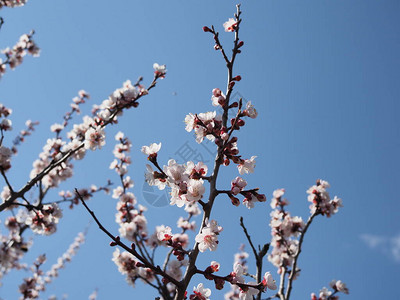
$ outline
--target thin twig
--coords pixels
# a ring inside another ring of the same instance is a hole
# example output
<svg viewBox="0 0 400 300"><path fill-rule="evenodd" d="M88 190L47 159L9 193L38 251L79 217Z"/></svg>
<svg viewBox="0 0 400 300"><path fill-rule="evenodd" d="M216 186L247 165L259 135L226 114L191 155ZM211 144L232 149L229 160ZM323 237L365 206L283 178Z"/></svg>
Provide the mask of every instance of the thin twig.
<svg viewBox="0 0 400 300"><path fill-rule="evenodd" d="M303 230L302 231L299 241L298 248L296 255L294 257L291 270L288 279L288 284L285 297L285 300L289 300L293 284L293 281L297 271L296 270L299 255L300 255L302 249L302 245L304 240L304 237L315 216L319 215L319 210L317 209L309 218Z"/></svg>
<svg viewBox="0 0 400 300"><path fill-rule="evenodd" d="M126 245L120 241L119 237L116 237L109 232L102 224L98 219L95 214L87 205L76 188L75 191L80 199L82 204L90 214L98 226L100 230L101 230L108 236L112 239L114 243L122 248L126 251L131 254L139 260L146 267L150 269L156 273L164 277L171 282L177 286L181 286L181 283L163 271L161 269L159 266L155 266L151 264L135 250L134 243L131 248Z"/></svg>
<svg viewBox="0 0 400 300"><path fill-rule="evenodd" d="M63 154L61 158L57 160L53 160L39 173L32 179L22 188L17 192L11 193L11 196L3 202L0 206L0 212L11 206L16 199L20 198L45 176L55 168L59 166L63 163L67 161L72 155L84 147L84 141L78 147ZM142 97L147 94L139 94L139 96L130 102L125 105L116 108L110 116L108 120L101 124L102 128L113 122L115 117L124 109L130 107ZM148 91L155 87L159 77L155 74L153 81L147 89Z"/></svg>
<svg viewBox="0 0 400 300"><path fill-rule="evenodd" d="M216 183L221 163L220 157L223 151L223 145L219 145L217 153L214 163L214 167L213 172L211 176L210 185L210 190L209 194L208 201L203 207L203 211L204 211L201 225L199 229L199 235L203 229L206 225L206 220L209 220L214 202L217 195ZM198 244L196 241L189 256L189 263L186 269L184 276L182 280L182 285L178 287L174 300L183 300L185 296L185 293L192 277L196 274L197 269L196 266L196 262L199 252ZM222 116L222 126L227 127L227 123L229 106L230 97L232 89L231 85L233 70L234 57L237 51L234 51L231 61L227 63L228 73L227 90L223 115ZM237 48L237 44L239 27L240 20L238 20L238 25L235 30L235 48ZM237 15L240 16L240 5L237 5Z"/></svg>

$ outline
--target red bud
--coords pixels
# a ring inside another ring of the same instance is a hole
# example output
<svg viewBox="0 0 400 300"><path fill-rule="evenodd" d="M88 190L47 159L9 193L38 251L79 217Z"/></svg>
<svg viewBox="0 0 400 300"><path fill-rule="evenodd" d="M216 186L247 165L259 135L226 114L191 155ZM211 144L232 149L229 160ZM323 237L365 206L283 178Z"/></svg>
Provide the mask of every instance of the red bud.
<svg viewBox="0 0 400 300"><path fill-rule="evenodd" d="M241 80L241 76L239 75L233 78L231 79L235 81L240 81Z"/></svg>

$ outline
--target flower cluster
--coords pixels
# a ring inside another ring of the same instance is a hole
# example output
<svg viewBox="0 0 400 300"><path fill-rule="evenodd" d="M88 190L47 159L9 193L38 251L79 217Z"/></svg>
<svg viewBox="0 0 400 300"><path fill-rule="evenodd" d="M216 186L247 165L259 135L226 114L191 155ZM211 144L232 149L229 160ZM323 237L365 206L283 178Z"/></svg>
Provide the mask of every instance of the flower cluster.
<svg viewBox="0 0 400 300"><path fill-rule="evenodd" d="M231 200L232 204L239 207L240 201L237 197L234 197L240 193L243 197L244 195L243 204L249 209L253 208L255 203L258 202L265 202L266 198L264 194L259 194L258 192L258 188L250 190L244 190L247 184L246 180L240 177L236 177L231 183L231 190L227 192L228 195Z"/></svg>
<svg viewBox="0 0 400 300"><path fill-rule="evenodd" d="M275 281L270 273L271 272L266 272L263 277L261 283L253 282L248 282L246 285L244 276L248 271L247 261L249 254L243 250L245 246L241 245L240 252L235 254L234 259L233 271L228 275L228 280L231 284L231 291L225 294L225 300L252 300L254 296L260 293L260 291L265 291L268 289L274 290L277 288Z"/></svg>
<svg viewBox="0 0 400 300"><path fill-rule="evenodd" d="M316 184L311 187L307 190L308 195L308 201L311 202L310 208L311 214L318 213L322 215L326 215L328 217L338 212L339 207L342 207L342 200L336 196L332 200L327 190L330 186L328 182L323 180L317 180Z"/></svg>
<svg viewBox="0 0 400 300"><path fill-rule="evenodd" d="M95 115L98 122L100 124L111 122L116 122L118 116L122 116L123 110L124 109L138 106L138 102L135 101L141 96L148 94L148 91L143 85L139 84L132 85L131 81L127 79L123 84L121 88L117 89L106 99L99 105L93 105L92 114Z"/></svg>
<svg viewBox="0 0 400 300"><path fill-rule="evenodd" d="M22 295L19 300L30 299L38 299L40 292L45 290L44 282L42 276L43 272L40 267L46 260L46 256L41 254L31 268L33 274L31 277L25 278L23 283L19 286L19 290Z"/></svg>
<svg viewBox="0 0 400 300"><path fill-rule="evenodd" d="M196 142L200 144L204 139L204 137L208 138L209 140L214 141L216 136L218 136L218 134L221 130L222 122L222 116L216 114L216 111L212 112L202 113L195 115L191 113L186 116L184 120L186 124L186 131L189 132L194 131L196 135Z"/></svg>
<svg viewBox="0 0 400 300"><path fill-rule="evenodd" d="M198 244L198 248L200 252L204 252L208 249L211 251L215 251L217 248L219 241L218 242L218 237L219 233L224 229L222 227L218 225L217 221L213 220L209 221L211 222L206 221L206 223L199 234L195 236L195 240Z"/></svg>
<svg viewBox="0 0 400 300"><path fill-rule="evenodd" d="M213 107L214 106L219 106L224 107L226 104L226 97L222 91L218 88L214 88L212 91L212 96L211 98Z"/></svg>
<svg viewBox="0 0 400 300"><path fill-rule="evenodd" d="M128 167L131 163L131 159L129 155L128 155L132 146L130 141L127 137L126 138L122 132L118 132L115 137L115 140L119 141L119 143L115 145L113 153L115 157L113 161L110 165L110 169L114 169L117 173L117 174L121 176L125 175L128 171Z"/></svg>
<svg viewBox="0 0 400 300"><path fill-rule="evenodd" d="M0 169L4 171L9 170L7 169L11 168L11 157L12 153L11 149L8 148L3 146L0 146Z"/></svg>
<svg viewBox="0 0 400 300"><path fill-rule="evenodd" d="M116 249L113 254L113 257L112 261L117 265L118 269L121 274L126 275L126 280L130 285L134 287L137 279L140 278L146 282L150 282L154 280L154 276L152 271L150 269L142 267L142 265L139 261L135 260L133 256L129 253L125 251L122 252L118 249Z"/></svg>
<svg viewBox="0 0 400 300"><path fill-rule="evenodd" d="M25 5L28 0L0 0L0 10L3 7L16 7Z"/></svg>
<svg viewBox="0 0 400 300"><path fill-rule="evenodd" d="M201 162L195 164L191 161L187 162L187 164L178 164L174 159L170 159L167 165L162 169L158 166L157 159L157 154L162 144L153 144L149 147L146 146L142 147L142 152L148 155L148 159L160 170L155 172L150 165L147 165L146 181L149 185L156 186L162 191L168 185L171 189L171 197L170 204L180 207L194 204L201 200L205 191L204 182L203 178L206 176L208 169L207 165Z"/></svg>
<svg viewBox="0 0 400 300"><path fill-rule="evenodd" d="M209 300L211 295L211 290L207 288L204 288L202 283L199 283L197 287L194 287L193 292L189 297L190 300Z"/></svg>
<svg viewBox="0 0 400 300"><path fill-rule="evenodd" d="M2 133L5 131L11 131L12 129L12 124L11 120L7 118L12 112L12 110L6 107L2 104L0 102L0 118L2 118L0 122L0 129Z"/></svg>
<svg viewBox="0 0 400 300"><path fill-rule="evenodd" d="M51 165L59 161L63 161L52 169L44 177L42 181L45 187L57 187L59 183L72 176L72 167L71 158L79 160L84 158L86 151L100 149L105 145L105 132L104 128L107 124L112 123L117 121L117 116L122 115L122 110L132 107L137 107L138 103L136 100L142 95L147 94L147 90L140 84L133 86L129 80L123 84L123 87L116 90L99 106L93 104L93 117L87 116L83 116L83 122L79 124L74 124L73 127L67 134L69 142L63 141L59 134L71 118L73 112L80 112L79 105L86 102L84 100L89 98L89 94L83 90L79 91L78 96L73 99L72 110L65 115L63 124L54 124L50 129L58 135L55 139L49 139L38 159L33 164L33 169L31 172L31 180Z"/></svg>
<svg viewBox="0 0 400 300"><path fill-rule="evenodd" d="M28 54L29 54L35 57L39 56L40 52L40 48L36 44L32 38L34 33L33 30L30 34L26 34L22 35L17 43L11 48L2 49L2 53L6 56L5 62L0 58L0 76L1 78L6 71L6 66L9 65L10 69L14 69L23 62L23 58ZM14 3L17 1L8 1L8 3ZM0 8L5 4L0 3ZM11 6L10 4L5 6Z"/></svg>
<svg viewBox="0 0 400 300"><path fill-rule="evenodd" d="M64 268L66 263L71 261L73 256L75 256L75 255L81 246L85 241L85 233L80 232L75 238L73 242L62 256L58 258L57 263L52 265L51 269L45 273L44 282L47 284L53 281L54 278L58 277L59 271L59 270Z"/></svg>
<svg viewBox="0 0 400 300"><path fill-rule="evenodd" d="M36 126L40 123L36 121L27 120L25 123L26 127L26 129L20 131L19 133L13 141L13 145L11 149L14 154L18 153L17 152L17 146L24 142L26 136L30 136L35 129L35 125Z"/></svg>
<svg viewBox="0 0 400 300"><path fill-rule="evenodd" d="M39 210L33 209L28 215L25 221L26 225L30 226L31 230L37 234L46 235L51 235L56 231L59 220L62 216L62 211L56 203L45 205Z"/></svg>
<svg viewBox="0 0 400 300"><path fill-rule="evenodd" d="M7 118L12 112L12 110L6 107L2 104L0 102L0 128L1 136L3 136L3 132L12 130L12 124L11 120ZM0 168L4 171L8 170L11 166L11 160L12 151L8 148L2 145L2 141L1 139L0 146Z"/></svg>
<svg viewBox="0 0 400 300"><path fill-rule="evenodd" d="M153 248L157 246L168 246L172 248L171 253L176 257L178 261L183 261L185 256L187 252L184 248L188 246L189 239L188 235L185 233L186 229L183 229L182 233L172 234L170 226L160 225L162 226L156 226L156 230L153 236L148 240L148 245ZM158 241L153 241L154 237L156 237Z"/></svg>
<svg viewBox="0 0 400 300"><path fill-rule="evenodd" d="M238 21L236 19L230 18L229 18L229 20L224 23L223 26L226 32L231 32L235 31L236 27L237 29Z"/></svg>
<svg viewBox="0 0 400 300"><path fill-rule="evenodd" d="M5 225L9 231L9 235L8 236L0 234L0 279L12 269L18 269L25 268L25 266L19 262L20 260L29 249L32 244L31 240L27 242L21 235L21 230L20 232L21 224L25 224L26 214L25 210L19 210L15 216L11 216L6 219Z"/></svg>
<svg viewBox="0 0 400 300"><path fill-rule="evenodd" d="M67 146L65 142L60 138L54 138L52 139L48 139L46 144L43 148L43 151L39 154L39 158L33 162L33 168L30 174L30 178L32 179L42 172L54 161L63 157L63 152ZM58 186L62 182L73 176L73 165L70 161L66 160L58 166L52 169L43 177L42 182L43 186L47 188L53 188Z"/></svg>
<svg viewBox="0 0 400 300"><path fill-rule="evenodd" d="M58 138L58 136L63 129L68 126L69 121L71 120L74 114L75 113L80 114L81 112L80 105L86 103L86 102L90 97L89 92L88 94L85 90L81 90L78 92L78 96L77 96L72 99L72 103L70 104L71 108L71 110L66 113L63 117L64 121L62 124L57 123L53 124L50 128L51 131L56 133Z"/></svg>
<svg viewBox="0 0 400 300"><path fill-rule="evenodd" d="M311 294L311 300L337 300L340 298L336 294L340 292L345 294L349 294L349 291L345 283L340 280L335 280L331 281L330 286L331 287L333 291L328 290L325 286L320 291L319 295L318 296L314 293Z"/></svg>
<svg viewBox="0 0 400 300"><path fill-rule="evenodd" d="M136 241L138 237L145 238L147 237L147 219L142 213L147 209L139 204L136 208L137 201L135 195L127 190L134 186L132 179L128 176L126 176L127 172L127 167L131 164L131 159L129 155L131 144L128 138L125 138L123 132L118 132L115 138L119 142L115 147L113 152L115 157L114 161L111 163L110 168L115 170L120 177L121 185L116 187L113 191L113 198L118 199L117 207L116 221L120 226L119 231L121 236L131 241Z"/></svg>
<svg viewBox="0 0 400 300"><path fill-rule="evenodd" d="M73 209L74 205L78 205L81 199L85 201L88 200L93 197L94 193L99 193L97 192L104 191L107 195L109 192L109 186L112 184L109 180L105 186L97 187L96 185L92 185L88 188L83 188L77 189L78 193L74 193L68 190L67 191L61 190L59 193L59 195L62 199L56 202L59 203L64 202L68 202L70 203L69 208Z"/></svg>
<svg viewBox="0 0 400 300"><path fill-rule="evenodd" d="M305 225L301 217L293 217L285 210L285 206L289 203L286 199L282 198L284 194L284 189L278 189L273 192L273 197L271 201L271 207L274 209L271 213L271 219L270 223L272 239L271 244L273 248L272 252L268 256L269 261L278 268L278 273L284 271L280 268L286 268L292 265L294 257L297 253L298 245L298 240L293 238L299 236L305 226Z"/></svg>
<svg viewBox="0 0 400 300"><path fill-rule="evenodd" d="M155 76L156 78L160 78L163 79L165 77L167 69L166 71L166 65L159 65L158 63L154 63L153 65Z"/></svg>
<svg viewBox="0 0 400 300"><path fill-rule="evenodd" d="M231 161L237 165L239 173L242 175L246 173L253 173L256 162L255 160L256 156L253 156L249 159L242 159L239 154L239 150L237 146L237 137L231 137L232 132L239 129L246 124L242 117L256 118L258 113L249 100L246 105L246 109L242 110L242 101L232 103L229 107L226 107L227 103L226 97L220 89L216 88L212 90L212 95L211 99L214 106L222 106L226 112L226 110L238 107L237 116L230 120L230 127L223 126L223 117L215 112L211 112L196 114L189 113L185 118L186 131L190 132L194 129L197 143L201 143L206 138L215 142L216 145L222 148L222 152L220 158L221 162L225 165L229 165ZM242 77L236 76L231 82L239 81Z"/></svg>

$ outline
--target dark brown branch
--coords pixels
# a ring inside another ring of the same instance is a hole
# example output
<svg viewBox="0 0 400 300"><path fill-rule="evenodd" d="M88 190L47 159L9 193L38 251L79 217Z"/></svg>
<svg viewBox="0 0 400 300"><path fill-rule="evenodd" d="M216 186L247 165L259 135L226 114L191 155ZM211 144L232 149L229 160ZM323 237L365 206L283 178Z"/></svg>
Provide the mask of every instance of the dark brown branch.
<svg viewBox="0 0 400 300"><path fill-rule="evenodd" d="M90 214L98 226L100 230L101 230L108 236L112 239L115 244L122 248L126 251L131 254L144 264L144 266L150 269L156 273L162 276L177 286L181 286L181 283L176 280L176 279L172 277L162 270L159 266L155 266L150 263L135 250L134 243L132 246L134 247L128 247L127 245L120 241L119 237L116 237L109 232L102 224L98 219L95 214L87 205L83 199L80 195L77 189L74 190L80 199L82 204Z"/></svg>
<svg viewBox="0 0 400 300"><path fill-rule="evenodd" d="M204 212L202 221L201 225L199 229L200 234L206 224L206 220L209 220L214 202L217 195L216 183L219 171L221 164L220 158L223 151L223 145L219 145L217 154L214 163L214 168L213 172L211 176L210 185L210 189L208 201L203 207ZM177 292L174 299L177 300L183 300L185 296L185 292L189 284L191 279L196 272L196 261L199 253L198 244L196 241L189 256L189 263L186 269L184 276L182 280L182 285L177 288ZM222 126L227 127L227 123L229 107L229 103L232 89L231 85L233 70L234 56L236 56L235 51L230 63L227 63L228 72L227 91L225 102L224 110L222 118ZM236 49L238 38L239 24L238 25L235 30L235 41ZM240 16L240 5L237 5L237 15Z"/></svg>
<svg viewBox="0 0 400 300"><path fill-rule="evenodd" d="M258 283L262 281L262 271L263 259L264 257L267 253L269 249L269 244L265 244L261 250L260 248L258 253L256 249L254 246L250 236L245 226L243 221L243 217L240 217L240 226L241 226L248 241L253 251L254 257L255 255L257 273L255 278ZM261 291L257 296L256 300L261 300Z"/></svg>
<svg viewBox="0 0 400 300"><path fill-rule="evenodd" d="M253 288L259 290L260 292L264 290L264 286L260 283L256 285L242 283L236 282L232 282L231 278L229 275L225 276L219 276L212 273L207 272L200 270L196 270L196 272L195 273L204 275L207 279L211 278L214 279L218 279L226 281L233 285L235 285L245 290L248 288Z"/></svg>
<svg viewBox="0 0 400 300"><path fill-rule="evenodd" d="M29 191L32 187L46 176L50 171L59 166L64 162L68 160L72 155L84 147L84 141L78 147L63 154L63 156L58 160L54 160L50 162L48 166L44 169L32 179L22 188L17 192L11 193L10 197L0 205L0 212L12 205L15 200L22 197L25 193ZM109 124L113 122L115 117L124 109L130 107L142 97L147 94L140 94L139 96L130 102L122 106L115 109L108 120L101 124L102 128ZM147 92L156 86L157 80L159 77L155 74L153 81L147 89Z"/></svg>
<svg viewBox="0 0 400 300"><path fill-rule="evenodd" d="M298 248L297 252L294 257L291 270L288 279L288 284L285 296L285 300L289 300L292 289L294 277L295 277L297 271L296 270L297 266L298 258L301 252L304 239L304 237L315 216L319 215L319 210L317 209L309 218L303 230L302 231L299 241Z"/></svg>

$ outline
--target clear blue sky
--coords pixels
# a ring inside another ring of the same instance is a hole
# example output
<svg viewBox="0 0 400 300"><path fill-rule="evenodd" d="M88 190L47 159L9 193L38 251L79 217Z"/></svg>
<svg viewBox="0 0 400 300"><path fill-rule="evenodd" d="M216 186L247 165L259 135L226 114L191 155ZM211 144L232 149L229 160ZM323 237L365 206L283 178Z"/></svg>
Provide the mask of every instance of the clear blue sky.
<svg viewBox="0 0 400 300"><path fill-rule="evenodd" d="M244 157L258 155L255 175L246 176L249 186L260 187L270 200L274 188L286 188L292 215L308 216L307 188L319 177L331 183L331 194L343 198L344 208L329 220L319 217L309 231L300 261L301 277L295 283L294 299L305 299L335 278L348 283L352 294L342 299L393 299L398 292L395 282L400 281L400 233L398 187L400 176L399 80L400 76L400 1L338 1L315 0L310 1L249 1L242 4L243 18L241 38L246 43L237 61L235 73L242 75L242 80L235 88L244 98L253 102L259 113L259 119L249 120L239 138L239 147ZM202 26L214 24L218 30L223 31L222 25L235 12L235 1L120 1L30 0L25 7L0 10L5 22L0 34L0 47L13 46L21 34L36 30L35 39L42 50L40 58L27 57L26 61L14 71L6 73L0 84L0 102L13 109L12 119L14 130L6 139L6 145L28 119L39 120L41 124L34 135L28 139L14 159L10 177L16 187L22 186L28 179L31 166L50 134L48 126L60 121L78 90L85 89L92 95L91 103L99 103L127 79L135 80L140 75L150 82L153 62L167 64L168 76L144 99L139 107L126 113L117 126L108 130L107 146L103 150L89 153L86 160L75 164L75 178L62 185L63 189L103 184L108 177L116 182L117 178L108 167L112 160L113 136L119 130L124 131L133 142L131 174L135 181L134 193L148 208L149 229L162 223L173 227L180 210L175 206L154 207L144 199L143 186L146 157L140 153L140 147L155 142L163 142L160 159L169 160L186 142L211 163L213 157L184 130L183 120L186 114L213 110L210 99L212 88L225 88L226 72L221 55L213 49L212 36L201 31ZM92 225L82 249L44 295L68 295L68 299L86 299L95 288L99 288L99 299L123 298L154 299L152 290L140 284L133 290L111 261L112 249L103 233ZM270 240L269 204L259 205L250 212L245 207L233 208L228 199L220 198L212 214L224 227L218 252L204 255L203 264L215 259L222 263L222 273L230 273L234 253L243 239L238 220L242 214L256 243L264 243ZM33 248L24 261L31 263L37 255L46 252L48 259L45 270L65 251L76 234L87 226L90 216L80 206L71 211L66 210L57 233L49 238L36 238ZM114 222L115 200L102 194L89 203L108 227L117 233L117 226ZM14 272L3 280L0 297L4 299L18 299L17 289L24 272ZM225 189L238 173L233 168L224 170L218 186ZM230 47L232 34L221 32L222 41ZM211 288L211 283L198 276L191 286L201 282ZM267 261L264 266L276 276L275 270ZM221 293L213 292L212 299L222 299ZM58 198L55 191L48 200Z"/></svg>

